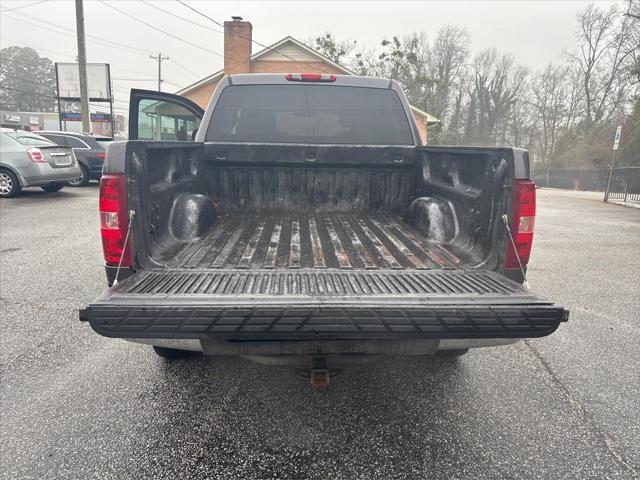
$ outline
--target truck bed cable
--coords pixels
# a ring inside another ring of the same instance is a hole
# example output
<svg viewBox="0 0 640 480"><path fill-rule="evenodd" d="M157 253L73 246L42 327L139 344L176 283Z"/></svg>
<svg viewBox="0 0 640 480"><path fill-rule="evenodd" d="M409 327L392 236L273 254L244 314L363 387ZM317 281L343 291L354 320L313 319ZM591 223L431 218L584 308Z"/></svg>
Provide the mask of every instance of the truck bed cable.
<svg viewBox="0 0 640 480"><path fill-rule="evenodd" d="M127 247L129 236L132 226L133 221L135 217L135 210L130 210L128 215L129 219L126 233L123 245L122 255L120 257L117 267L113 284L113 286L117 285L119 278L119 274L122 264L124 257L125 250Z"/></svg>
<svg viewBox="0 0 640 480"><path fill-rule="evenodd" d="M520 269L523 277L523 285L528 288L528 283L526 277L526 273L522 264L520 257L517 252L515 241L510 228L508 216L505 214L501 216L506 229L518 263Z"/></svg>

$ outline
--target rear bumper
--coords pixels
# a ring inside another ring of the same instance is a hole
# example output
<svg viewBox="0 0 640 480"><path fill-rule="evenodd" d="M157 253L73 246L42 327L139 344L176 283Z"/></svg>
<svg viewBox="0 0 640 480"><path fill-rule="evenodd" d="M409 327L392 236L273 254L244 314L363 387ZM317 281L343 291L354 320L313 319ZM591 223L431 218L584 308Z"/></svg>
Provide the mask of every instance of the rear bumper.
<svg viewBox="0 0 640 480"><path fill-rule="evenodd" d="M168 348L200 352L210 355L271 355L275 356L288 355L339 354L355 353L373 355L420 355L431 354L437 351L504 346L519 342L521 338L469 339L422 340L400 342L396 341L340 342L309 342L305 345L298 342L237 342L205 341L198 339L152 339L126 338L131 342Z"/></svg>
<svg viewBox="0 0 640 480"><path fill-rule="evenodd" d="M21 184L25 187L43 185L50 183L64 183L79 177L80 175L80 168L76 165L71 167L59 168L52 168L47 164L38 165L34 164L35 168L31 167L25 171L21 172Z"/></svg>
<svg viewBox="0 0 640 480"><path fill-rule="evenodd" d="M149 305L131 306L93 306L81 312L81 318L88 320L94 330L103 336L125 338L226 339L238 341L272 340L277 341L300 341L350 339L356 340L416 337L434 339L465 339L541 337L551 334L568 315L562 307L546 306L454 306L447 304L407 307L386 304L359 306L353 304L305 306L297 305L257 305L253 302L251 307L235 304L204 306Z"/></svg>

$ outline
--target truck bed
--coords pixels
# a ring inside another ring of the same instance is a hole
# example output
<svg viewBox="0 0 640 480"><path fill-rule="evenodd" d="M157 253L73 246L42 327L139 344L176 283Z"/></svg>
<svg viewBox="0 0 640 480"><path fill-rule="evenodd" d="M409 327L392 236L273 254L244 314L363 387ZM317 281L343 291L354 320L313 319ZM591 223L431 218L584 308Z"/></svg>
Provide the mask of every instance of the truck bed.
<svg viewBox="0 0 640 480"><path fill-rule="evenodd" d="M430 269L457 268L462 260L441 245L427 240L398 216L360 212L349 213L341 213L285 215L281 214L248 214L236 213L223 215L217 219L217 225L208 236L184 247L182 251L167 263L169 268L284 269L315 268L362 269L370 270L385 269Z"/></svg>
<svg viewBox="0 0 640 480"><path fill-rule="evenodd" d="M318 145L224 144L184 145L173 142L128 142L126 156L130 170L128 208L137 211L131 233L136 268L80 313L101 335L128 338L193 339L246 345L331 341L340 352L342 342L371 340L509 338L538 337L551 334L568 315L563 308L531 292L499 273L508 242L499 217L511 207L510 189L514 151L502 149L455 149Z"/></svg>

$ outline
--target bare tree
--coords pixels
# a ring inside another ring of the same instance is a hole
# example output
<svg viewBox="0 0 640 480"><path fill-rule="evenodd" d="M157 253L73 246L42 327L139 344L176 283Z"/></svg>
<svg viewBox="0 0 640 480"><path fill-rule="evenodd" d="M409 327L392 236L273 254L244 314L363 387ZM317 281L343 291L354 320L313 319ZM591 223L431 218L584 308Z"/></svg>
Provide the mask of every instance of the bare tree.
<svg viewBox="0 0 640 480"><path fill-rule="evenodd" d="M516 100L523 92L528 71L525 67L516 65L513 56L508 54L499 54L496 49L486 49L475 56L473 67L474 81L468 115L475 117L475 134L465 140L483 144L495 144L499 142L499 131L500 123L505 121Z"/></svg>
<svg viewBox="0 0 640 480"><path fill-rule="evenodd" d="M432 89L434 81L429 75L427 61L429 54L429 47L425 33L414 33L404 37L394 37L390 40L384 40L381 44L383 50L379 56L380 68L391 78L395 79L402 85L409 100L413 104L425 108L425 100L428 91Z"/></svg>
<svg viewBox="0 0 640 480"><path fill-rule="evenodd" d="M431 81L429 84L432 88L426 92L425 103L426 108L443 122L447 121L450 114L453 93L460 89L463 78L466 72L466 64L468 60L470 40L468 34L464 28L447 25L439 31L427 54L427 74Z"/></svg>
<svg viewBox="0 0 640 480"><path fill-rule="evenodd" d="M568 67L550 64L543 71L535 75L531 87L531 104L535 112L539 125L536 141L536 149L540 160L546 164L550 157L554 153L557 141L571 111L572 91L570 81L570 72Z"/></svg>
<svg viewBox="0 0 640 480"><path fill-rule="evenodd" d="M335 63L346 66L351 62L350 57L351 53L355 50L357 43L356 41L347 39L339 40L330 32L326 32L313 38L307 39L306 43Z"/></svg>
<svg viewBox="0 0 640 480"><path fill-rule="evenodd" d="M625 70L632 85L640 85L640 0L629 0L627 10L624 16L628 18L629 26L629 30L626 41L625 50L626 54L627 52Z"/></svg>
<svg viewBox="0 0 640 480"><path fill-rule="evenodd" d="M624 15L632 18L636 20L640 21L640 1L638 0L628 0L627 3L627 11Z"/></svg>
<svg viewBox="0 0 640 480"><path fill-rule="evenodd" d="M621 16L616 6L605 10L591 4L578 15L578 39L580 44L578 52L570 54L570 58L581 68L584 93L585 111L585 121L588 126L609 119L620 107L625 98L625 83L623 79L622 71L632 52L628 47L629 36L632 31L632 23L629 18Z"/></svg>

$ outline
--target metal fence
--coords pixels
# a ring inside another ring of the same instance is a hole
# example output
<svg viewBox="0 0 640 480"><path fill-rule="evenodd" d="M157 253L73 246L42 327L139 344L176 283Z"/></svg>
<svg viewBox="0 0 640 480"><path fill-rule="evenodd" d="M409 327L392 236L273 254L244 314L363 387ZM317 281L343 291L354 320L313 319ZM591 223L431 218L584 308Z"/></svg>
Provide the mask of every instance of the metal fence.
<svg viewBox="0 0 640 480"><path fill-rule="evenodd" d="M571 169L544 170L535 172L533 178L538 186L543 187L588 191L596 191L605 192L609 200L619 201L627 203L640 203L640 167L620 167L613 170L610 191L606 193L609 173L609 169L593 169L589 170Z"/></svg>
<svg viewBox="0 0 640 480"><path fill-rule="evenodd" d="M624 168L617 168L613 170L609 191L605 191L605 201L609 200L620 201L627 203L640 203L640 167L626 167Z"/></svg>

